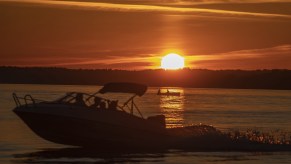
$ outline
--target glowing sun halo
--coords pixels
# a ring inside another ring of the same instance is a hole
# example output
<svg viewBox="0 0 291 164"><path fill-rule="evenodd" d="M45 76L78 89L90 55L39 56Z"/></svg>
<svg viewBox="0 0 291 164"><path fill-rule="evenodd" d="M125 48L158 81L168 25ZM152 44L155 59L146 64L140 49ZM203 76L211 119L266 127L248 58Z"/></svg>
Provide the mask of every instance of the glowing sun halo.
<svg viewBox="0 0 291 164"><path fill-rule="evenodd" d="M180 69L184 68L184 59L183 57L179 55L174 53L171 53L167 55L162 58L161 63L161 68L168 70L173 70Z"/></svg>

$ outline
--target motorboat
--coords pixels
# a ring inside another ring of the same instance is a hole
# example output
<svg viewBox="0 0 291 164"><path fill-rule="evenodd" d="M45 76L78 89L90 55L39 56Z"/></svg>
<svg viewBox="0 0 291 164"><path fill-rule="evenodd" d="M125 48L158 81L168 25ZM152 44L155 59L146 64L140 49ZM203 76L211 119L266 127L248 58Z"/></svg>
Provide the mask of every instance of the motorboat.
<svg viewBox="0 0 291 164"><path fill-rule="evenodd" d="M151 145L164 145L164 140L168 134L165 127L165 115L152 116L145 119L137 106L134 101L135 97L144 95L147 89L145 85L133 83L108 83L101 88L98 92L91 94L75 92L71 92L56 100L52 101L46 101L35 99L30 95L26 95L22 98L13 93L14 100L17 106L13 111L26 123L28 127L40 137L52 142L61 144L85 147L106 147L110 146L121 147L147 147ZM127 101L123 104L119 104L118 101L102 98L100 95L108 93L125 93L131 95ZM97 102L99 104L93 104Z"/></svg>
<svg viewBox="0 0 291 164"><path fill-rule="evenodd" d="M167 92L161 92L161 89L159 89L157 93L157 95L166 96L179 96L182 94L179 92L172 92L167 89Z"/></svg>
<svg viewBox="0 0 291 164"><path fill-rule="evenodd" d="M183 144L191 137L203 134L217 132L215 128L208 126L199 126L184 128L166 128L165 115L160 115L150 116L145 118L140 111L134 100L137 96L142 97L147 90L147 86L141 84L131 83L106 83L100 90L93 94L74 92L67 93L58 99L51 101L46 101L33 98L30 94L20 97L13 93L13 96L16 106L13 110L26 124L33 132L42 138L49 141L60 144L77 146L82 147L115 148L129 149L136 148L148 149L163 148L178 148L181 146L190 144ZM130 94L129 98L121 105L118 101L102 97L108 93L115 93ZM195 132L194 136L191 131Z"/></svg>

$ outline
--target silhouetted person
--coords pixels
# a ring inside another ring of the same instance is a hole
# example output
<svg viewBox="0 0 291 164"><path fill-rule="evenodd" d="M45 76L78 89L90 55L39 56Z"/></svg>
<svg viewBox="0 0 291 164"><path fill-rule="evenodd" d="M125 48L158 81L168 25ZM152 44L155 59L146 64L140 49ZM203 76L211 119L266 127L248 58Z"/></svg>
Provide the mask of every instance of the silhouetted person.
<svg viewBox="0 0 291 164"><path fill-rule="evenodd" d="M108 109L113 110L117 110L118 101L110 101L108 107Z"/></svg>
<svg viewBox="0 0 291 164"><path fill-rule="evenodd" d="M157 95L160 95L161 94L161 90L159 88Z"/></svg>
<svg viewBox="0 0 291 164"><path fill-rule="evenodd" d="M170 93L168 89L167 90L167 94L169 94Z"/></svg>
<svg viewBox="0 0 291 164"><path fill-rule="evenodd" d="M81 93L77 93L76 98L75 105L85 106L86 105L83 99L83 94Z"/></svg>
<svg viewBox="0 0 291 164"><path fill-rule="evenodd" d="M106 103L103 101L101 101L100 104L100 108L101 110L106 109Z"/></svg>
<svg viewBox="0 0 291 164"><path fill-rule="evenodd" d="M96 108L100 108L100 106L102 99L99 97L95 97L94 100L94 105L93 103L90 107Z"/></svg>

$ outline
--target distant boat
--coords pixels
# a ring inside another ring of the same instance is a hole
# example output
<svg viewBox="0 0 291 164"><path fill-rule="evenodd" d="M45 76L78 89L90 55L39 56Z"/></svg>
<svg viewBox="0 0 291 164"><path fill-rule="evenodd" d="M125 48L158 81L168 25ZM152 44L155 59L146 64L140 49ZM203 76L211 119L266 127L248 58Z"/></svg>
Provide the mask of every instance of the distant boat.
<svg viewBox="0 0 291 164"><path fill-rule="evenodd" d="M161 92L160 88L157 93L157 95L171 96L179 96L182 94L179 92L170 92L168 89L167 92Z"/></svg>

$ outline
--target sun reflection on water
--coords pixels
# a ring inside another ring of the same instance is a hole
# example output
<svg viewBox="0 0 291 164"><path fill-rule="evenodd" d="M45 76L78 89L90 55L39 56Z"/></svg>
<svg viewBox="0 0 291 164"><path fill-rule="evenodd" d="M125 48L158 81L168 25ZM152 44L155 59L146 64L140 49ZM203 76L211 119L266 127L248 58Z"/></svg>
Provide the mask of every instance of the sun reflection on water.
<svg viewBox="0 0 291 164"><path fill-rule="evenodd" d="M161 92L163 93L167 91L167 89L170 91L168 92L180 92L180 96L171 96L161 95L160 98L160 108L166 118L166 124L167 128L182 127L184 124L184 92L183 88L166 88L161 88Z"/></svg>

